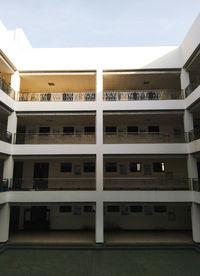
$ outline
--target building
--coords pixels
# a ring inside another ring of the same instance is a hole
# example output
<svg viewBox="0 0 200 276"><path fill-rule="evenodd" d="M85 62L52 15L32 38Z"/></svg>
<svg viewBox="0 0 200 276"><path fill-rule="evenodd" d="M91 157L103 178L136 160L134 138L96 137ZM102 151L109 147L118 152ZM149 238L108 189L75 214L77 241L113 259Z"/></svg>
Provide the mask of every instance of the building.
<svg viewBox="0 0 200 276"><path fill-rule="evenodd" d="M0 188L0 242L6 242L9 238L9 233L30 230L34 231L51 230L75 230L92 233L94 242L103 244L106 232L135 230L190 230L194 242L200 242L200 189L199 185L200 167L200 15L194 23L182 44L177 47L149 47L58 49L33 49L21 29L10 31L0 24Z"/></svg>

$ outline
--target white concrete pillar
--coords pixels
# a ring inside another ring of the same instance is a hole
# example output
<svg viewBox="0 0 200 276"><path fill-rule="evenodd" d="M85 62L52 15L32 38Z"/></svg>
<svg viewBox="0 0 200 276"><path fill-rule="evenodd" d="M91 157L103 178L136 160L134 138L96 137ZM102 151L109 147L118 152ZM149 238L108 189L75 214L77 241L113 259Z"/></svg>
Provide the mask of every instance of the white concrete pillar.
<svg viewBox="0 0 200 276"><path fill-rule="evenodd" d="M96 233L95 231L96 235L96 243L103 243L104 241L104 217L103 212L104 214L103 209L103 202L101 201L97 201L96 204Z"/></svg>
<svg viewBox="0 0 200 276"><path fill-rule="evenodd" d="M96 156L96 190L99 191L103 191L103 154L101 153L97 153Z"/></svg>
<svg viewBox="0 0 200 276"><path fill-rule="evenodd" d="M11 132L12 134L12 141L13 143L15 138L14 135L16 134L17 130L17 117L16 112L12 112L11 115L8 116L7 127L7 131Z"/></svg>
<svg viewBox="0 0 200 276"><path fill-rule="evenodd" d="M8 178L6 179L8 179L8 184L10 188L11 184L11 181L10 181L13 177L14 164L14 160L12 156L10 156L12 155L8 156L8 158L4 160L3 178L4 179Z"/></svg>
<svg viewBox="0 0 200 276"><path fill-rule="evenodd" d="M197 161L197 160L193 155L189 154L187 160L188 177L190 180L191 189L193 190L193 179L197 179L198 177Z"/></svg>
<svg viewBox="0 0 200 276"><path fill-rule="evenodd" d="M193 130L194 126L193 119L193 115L190 111L186 109L184 112L184 128L185 132L190 132L188 131Z"/></svg>
<svg viewBox="0 0 200 276"><path fill-rule="evenodd" d="M180 77L181 85L181 90L183 91L184 95L185 98L185 89L190 83L189 73L183 68L182 68Z"/></svg>
<svg viewBox="0 0 200 276"><path fill-rule="evenodd" d="M11 77L11 86L15 91L15 100L18 100L19 99L20 83L20 78L19 73L17 70Z"/></svg>
<svg viewBox="0 0 200 276"><path fill-rule="evenodd" d="M3 242L4 242L8 241L9 235L9 230L10 214L10 207L8 203L6 203L1 205L0 206L0 243Z"/></svg>
<svg viewBox="0 0 200 276"><path fill-rule="evenodd" d="M96 99L98 103L102 102L103 100L103 72L101 68L98 68L96 71L96 94L97 98L96 96L97 99Z"/></svg>
<svg viewBox="0 0 200 276"><path fill-rule="evenodd" d="M192 203L191 212L192 228L193 241L199 243L200 243L200 205L195 203Z"/></svg>

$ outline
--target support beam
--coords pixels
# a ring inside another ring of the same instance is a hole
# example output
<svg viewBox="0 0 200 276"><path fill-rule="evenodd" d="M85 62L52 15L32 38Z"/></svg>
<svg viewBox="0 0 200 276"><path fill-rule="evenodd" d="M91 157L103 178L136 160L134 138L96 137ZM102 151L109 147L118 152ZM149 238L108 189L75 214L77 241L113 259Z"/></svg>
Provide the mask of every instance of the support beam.
<svg viewBox="0 0 200 276"><path fill-rule="evenodd" d="M185 110L184 113L184 128L185 132L189 132L189 131L193 130L194 126L193 119L193 115L189 110Z"/></svg>
<svg viewBox="0 0 200 276"><path fill-rule="evenodd" d="M9 235L9 230L10 214L10 208L8 203L6 203L1 205L0 206L0 243L8 241Z"/></svg>
<svg viewBox="0 0 200 276"><path fill-rule="evenodd" d="M193 241L197 243L200 243L200 205L195 203L192 203L191 212L192 225L192 229Z"/></svg>
<svg viewBox="0 0 200 276"><path fill-rule="evenodd" d="M100 69L97 69L96 74L96 96L98 103L102 102L103 100L103 73L102 69L98 68Z"/></svg>
<svg viewBox="0 0 200 276"><path fill-rule="evenodd" d="M103 154L99 153L101 154L97 154L96 157L96 190L99 191L103 191Z"/></svg>
<svg viewBox="0 0 200 276"><path fill-rule="evenodd" d="M14 141L14 137L15 139L14 135L17 131L17 117L16 112L12 112L11 115L8 116L7 127L7 131L11 132L12 134L12 144Z"/></svg>
<svg viewBox="0 0 200 276"><path fill-rule="evenodd" d="M15 100L18 100L19 99L20 83L20 78L19 73L17 70L11 77L11 86L15 91Z"/></svg>
<svg viewBox="0 0 200 276"><path fill-rule="evenodd" d="M8 180L9 186L10 188L11 182L10 180L13 178L14 163L14 160L12 156L11 155L6 159L4 161L3 178L5 179L7 178Z"/></svg>
<svg viewBox="0 0 200 276"><path fill-rule="evenodd" d="M190 83L189 74L185 69L182 69L181 72L180 76L181 86L182 91L184 91L184 98L185 96L185 89L189 84Z"/></svg>
<svg viewBox="0 0 200 276"><path fill-rule="evenodd" d="M103 243L104 241L104 224L103 207L103 202L101 201L97 201L96 204L96 228L95 226L96 232L96 243Z"/></svg>

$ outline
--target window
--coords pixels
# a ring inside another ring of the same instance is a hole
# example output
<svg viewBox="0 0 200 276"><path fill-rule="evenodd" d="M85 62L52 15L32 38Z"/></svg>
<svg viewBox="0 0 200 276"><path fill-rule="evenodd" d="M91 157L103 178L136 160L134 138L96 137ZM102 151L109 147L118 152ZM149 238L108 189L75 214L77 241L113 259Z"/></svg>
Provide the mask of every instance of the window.
<svg viewBox="0 0 200 276"><path fill-rule="evenodd" d="M73 135L74 133L74 127L63 127L63 135Z"/></svg>
<svg viewBox="0 0 200 276"><path fill-rule="evenodd" d="M114 126L107 126L106 129L106 135L116 135L117 128Z"/></svg>
<svg viewBox="0 0 200 276"><path fill-rule="evenodd" d="M167 207L165 206L157 205L159 206L154 206L154 212L159 213L166 213L167 211Z"/></svg>
<svg viewBox="0 0 200 276"><path fill-rule="evenodd" d="M85 207L84 205L84 212L89 213L95 212L94 206L90 205L86 205Z"/></svg>
<svg viewBox="0 0 200 276"><path fill-rule="evenodd" d="M153 163L153 171L156 172L164 172L165 170L165 164L162 162L157 162Z"/></svg>
<svg viewBox="0 0 200 276"><path fill-rule="evenodd" d="M119 212L120 211L120 207L118 206L107 206L107 212Z"/></svg>
<svg viewBox="0 0 200 276"><path fill-rule="evenodd" d="M140 172L141 170L141 163L137 163L131 162L130 165L130 172Z"/></svg>
<svg viewBox="0 0 200 276"><path fill-rule="evenodd" d="M89 163L84 163L84 172L95 172L95 163L93 162L87 162Z"/></svg>
<svg viewBox="0 0 200 276"><path fill-rule="evenodd" d="M93 126L88 126L84 128L84 134L87 135L95 135L95 127Z"/></svg>
<svg viewBox="0 0 200 276"><path fill-rule="evenodd" d="M64 206L60 206L59 211L62 213L71 213L72 211L72 206L68 205Z"/></svg>
<svg viewBox="0 0 200 276"><path fill-rule="evenodd" d="M136 206L137 205L133 206L130 206L130 210L131 212L135 212L140 213L138 212L143 212L143 206L138 206L140 205Z"/></svg>
<svg viewBox="0 0 200 276"><path fill-rule="evenodd" d="M128 126L127 129L127 133L131 135L132 134L137 134L138 132L138 127L136 126Z"/></svg>
<svg viewBox="0 0 200 276"><path fill-rule="evenodd" d="M43 136L48 135L50 134L50 127L40 127L39 130L39 134L41 135L45 135Z"/></svg>
<svg viewBox="0 0 200 276"><path fill-rule="evenodd" d="M148 132L153 133L159 134L160 131L159 126L149 126L148 128Z"/></svg>
<svg viewBox="0 0 200 276"><path fill-rule="evenodd" d="M72 172L72 163L61 163L60 170L60 172Z"/></svg>
<svg viewBox="0 0 200 276"><path fill-rule="evenodd" d="M107 172L117 172L117 164L115 163L106 163L106 169L105 167L106 171Z"/></svg>

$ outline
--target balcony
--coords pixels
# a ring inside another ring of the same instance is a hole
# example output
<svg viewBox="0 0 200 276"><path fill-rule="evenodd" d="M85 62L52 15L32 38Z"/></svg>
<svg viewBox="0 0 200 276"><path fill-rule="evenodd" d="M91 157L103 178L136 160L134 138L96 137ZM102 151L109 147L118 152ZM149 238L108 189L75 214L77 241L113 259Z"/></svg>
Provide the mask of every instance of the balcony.
<svg viewBox="0 0 200 276"><path fill-rule="evenodd" d="M11 180L11 190L16 191L62 191L89 190L95 190L95 179L96 178L93 177L89 178L34 178L36 179L30 178L19 178Z"/></svg>
<svg viewBox="0 0 200 276"><path fill-rule="evenodd" d="M159 89L160 90L139 90L119 91L105 91L104 94L104 101L132 101L151 100L174 100L183 99L183 96L180 90L173 90L167 89L163 90Z"/></svg>
<svg viewBox="0 0 200 276"><path fill-rule="evenodd" d="M194 129L188 132L188 136L189 142L191 142L195 140L200 139L200 129Z"/></svg>
<svg viewBox="0 0 200 276"><path fill-rule="evenodd" d="M0 130L0 140L8 143L12 143L12 133L11 133L8 131L4 130Z"/></svg>
<svg viewBox="0 0 200 276"><path fill-rule="evenodd" d="M95 101L96 95L95 97L95 92L53 92L49 93L41 92L21 92L19 95L19 101L30 101L49 102L77 102L82 101L80 102L87 101Z"/></svg>
<svg viewBox="0 0 200 276"><path fill-rule="evenodd" d="M200 80L199 82L197 81L190 83L185 89L185 97L188 97L200 84Z"/></svg>
<svg viewBox="0 0 200 276"><path fill-rule="evenodd" d="M107 144L129 144L150 143L186 143L187 141L187 135L183 133L181 134L163 133L157 132L137 132L133 133L133 132L118 132L113 133L109 132L110 133L104 133L104 143Z"/></svg>
<svg viewBox="0 0 200 276"><path fill-rule="evenodd" d="M8 183L9 183L8 179L1 179L0 182L0 192L3 192L8 191Z"/></svg>
<svg viewBox="0 0 200 276"><path fill-rule="evenodd" d="M104 190L138 190L151 191L155 190L162 191L187 190L191 190L191 180L187 178L173 178L171 179L167 178L145 177L105 177L104 180Z"/></svg>
<svg viewBox="0 0 200 276"><path fill-rule="evenodd" d="M93 133L84 134L80 132L80 133L72 134L68 134L60 133L56 134L51 134L31 133L19 133L15 134L14 139L14 143L17 144L95 144L96 142L96 135Z"/></svg>
<svg viewBox="0 0 200 276"><path fill-rule="evenodd" d="M9 96L13 99L15 99L15 93L14 89L9 86L6 82L6 81L1 78L0 79L0 89L3 91Z"/></svg>

